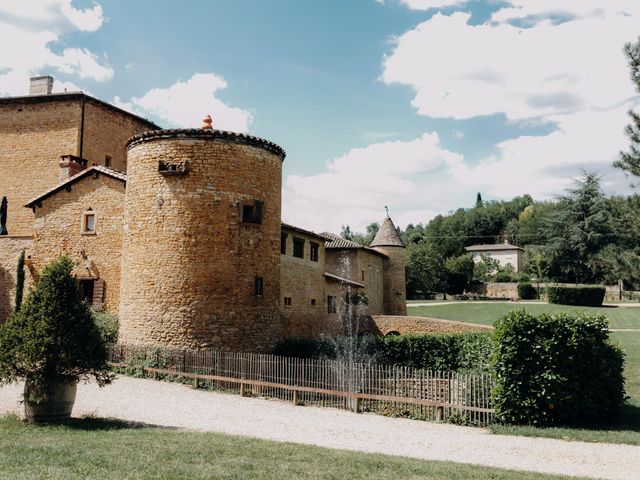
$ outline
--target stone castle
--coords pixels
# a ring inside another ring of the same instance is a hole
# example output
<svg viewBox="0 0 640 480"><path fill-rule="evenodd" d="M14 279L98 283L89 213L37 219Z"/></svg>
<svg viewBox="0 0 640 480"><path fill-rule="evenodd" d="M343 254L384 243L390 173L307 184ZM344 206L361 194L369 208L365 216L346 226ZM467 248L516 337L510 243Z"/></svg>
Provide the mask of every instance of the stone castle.
<svg viewBox="0 0 640 480"><path fill-rule="evenodd" d="M8 203L6 228L9 234L0 236L0 321L4 321L13 308L17 259L24 249L28 258L27 282L34 280L45 265L65 253L73 260L84 297L91 303L118 316L120 323L120 342L249 351L267 351L282 337L314 337L342 332L339 311L347 289L367 297L369 315L406 315L405 248L390 218L385 219L370 248L328 233L319 234L281 222L281 175L285 151L273 143L253 136L215 130L206 121L202 128L164 130L155 124L83 93L52 93L52 77L32 77L29 96L0 98L0 197L6 197Z"/></svg>

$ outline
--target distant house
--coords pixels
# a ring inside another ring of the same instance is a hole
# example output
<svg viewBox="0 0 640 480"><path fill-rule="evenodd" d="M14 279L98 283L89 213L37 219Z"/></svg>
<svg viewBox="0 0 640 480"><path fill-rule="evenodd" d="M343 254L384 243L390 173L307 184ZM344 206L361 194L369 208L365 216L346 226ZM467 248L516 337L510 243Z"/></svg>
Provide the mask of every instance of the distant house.
<svg viewBox="0 0 640 480"><path fill-rule="evenodd" d="M468 252L472 253L474 261L478 262L482 260L482 255L486 255L498 261L501 266L511 265L516 273L517 272L522 270L523 255L524 249L518 246L512 245L505 241L503 244L485 244L473 245L465 248Z"/></svg>

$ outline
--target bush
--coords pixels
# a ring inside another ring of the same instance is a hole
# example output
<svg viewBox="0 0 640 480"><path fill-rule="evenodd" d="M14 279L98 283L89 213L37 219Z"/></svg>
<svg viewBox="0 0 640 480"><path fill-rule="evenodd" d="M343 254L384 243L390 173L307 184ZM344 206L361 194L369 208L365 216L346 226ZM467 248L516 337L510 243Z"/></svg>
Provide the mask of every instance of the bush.
<svg viewBox="0 0 640 480"><path fill-rule="evenodd" d="M536 299L537 297L537 293L536 289L532 284L528 283L518 283L517 288L518 298L525 300Z"/></svg>
<svg viewBox="0 0 640 480"><path fill-rule="evenodd" d="M492 342L489 334L472 332L474 333L444 334L419 334L388 336L384 337L370 336L352 338L344 337L333 339L312 340L302 339L287 339L280 342L274 351L276 355L304 358L346 358L345 352L357 350L349 355L357 361L372 361L392 365L443 371L485 371L489 368L492 349Z"/></svg>
<svg viewBox="0 0 640 480"><path fill-rule="evenodd" d="M624 401L624 380L623 375L624 355L619 347L612 344L609 338L608 322L603 314L594 316L559 314L554 315L542 314L536 317L524 311L512 311L496 322L494 337L496 348L494 359L496 383L493 394L493 401L498 419L505 423L543 426L554 425L586 425L613 420Z"/></svg>
<svg viewBox="0 0 640 480"><path fill-rule="evenodd" d="M28 379L37 390L42 391L47 379L54 378L74 383L80 378L92 376L100 386L110 382L112 378L107 362L107 349L94 322L90 308L82 301L77 282L71 273L75 264L67 257L63 257L44 268L40 278L18 311L13 313L5 324L0 327L0 384L10 383L20 379Z"/></svg>
<svg viewBox="0 0 640 480"><path fill-rule="evenodd" d="M512 273L506 270L500 270L495 276L494 281L500 283L509 283L513 281Z"/></svg>
<svg viewBox="0 0 640 480"><path fill-rule="evenodd" d="M549 303L568 305L585 306L598 307L602 306L606 291L604 287L598 286L587 285L585 286L549 286L546 288Z"/></svg>
<svg viewBox="0 0 640 480"><path fill-rule="evenodd" d="M100 311L94 310L93 313L94 321L104 342L108 344L110 343L114 344L117 343L118 338L119 326L118 318L112 314L101 310Z"/></svg>

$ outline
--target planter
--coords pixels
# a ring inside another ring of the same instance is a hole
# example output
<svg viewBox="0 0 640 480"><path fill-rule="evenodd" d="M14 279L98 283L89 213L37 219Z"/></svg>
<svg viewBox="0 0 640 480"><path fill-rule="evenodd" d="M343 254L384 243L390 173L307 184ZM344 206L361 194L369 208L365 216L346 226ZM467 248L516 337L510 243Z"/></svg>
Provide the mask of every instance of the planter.
<svg viewBox="0 0 640 480"><path fill-rule="evenodd" d="M71 384L68 379L62 379L53 377L46 380L44 388L38 388L30 379L26 379L24 391L24 407L26 420L31 423L45 423L56 422L68 419L71 414L75 400L77 387L77 382L72 380ZM33 401L29 400L30 397L41 401Z"/></svg>

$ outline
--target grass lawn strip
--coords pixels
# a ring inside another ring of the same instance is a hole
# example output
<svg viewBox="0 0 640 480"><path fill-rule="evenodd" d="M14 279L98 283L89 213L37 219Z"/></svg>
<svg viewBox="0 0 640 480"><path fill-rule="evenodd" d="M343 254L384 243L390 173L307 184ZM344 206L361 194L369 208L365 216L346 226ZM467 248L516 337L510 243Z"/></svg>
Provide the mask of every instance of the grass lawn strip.
<svg viewBox="0 0 640 480"><path fill-rule="evenodd" d="M219 434L144 427L119 421L91 418L74 420L69 426L26 427L15 417L0 418L0 472L3 480L60 479L70 480L91 478L110 479L277 479L425 479L472 479L520 479L524 480L565 479L570 477L503 470L447 462L425 461L399 457L353 452Z"/></svg>

